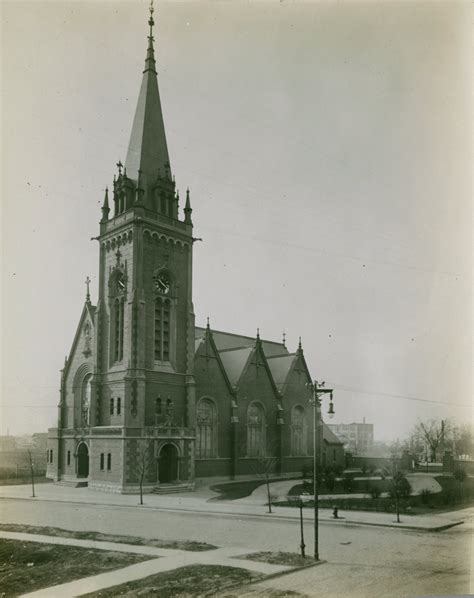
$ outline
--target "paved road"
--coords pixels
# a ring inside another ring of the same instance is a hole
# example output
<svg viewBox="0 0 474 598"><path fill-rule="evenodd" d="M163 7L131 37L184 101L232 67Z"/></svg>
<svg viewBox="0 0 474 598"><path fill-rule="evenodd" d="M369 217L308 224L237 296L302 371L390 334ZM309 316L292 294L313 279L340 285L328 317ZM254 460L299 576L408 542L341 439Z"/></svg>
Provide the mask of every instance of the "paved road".
<svg viewBox="0 0 474 598"><path fill-rule="evenodd" d="M328 564L272 581L272 587L297 590L312 597L324 591L325 596L395 597L434 594L469 594L472 531L468 525L437 533L418 532L355 526L350 527L324 522L320 527L321 558L328 560ZM37 525L48 525L77 530L88 530L171 539L186 539L211 542L219 546L253 546L259 550L299 550L299 527L297 521L187 512L161 512L157 510L142 510L137 506L95 505L4 499L0 502L0 521ZM311 521L306 527L306 542L310 548L313 542ZM263 595L268 595L269 589L262 588Z"/></svg>

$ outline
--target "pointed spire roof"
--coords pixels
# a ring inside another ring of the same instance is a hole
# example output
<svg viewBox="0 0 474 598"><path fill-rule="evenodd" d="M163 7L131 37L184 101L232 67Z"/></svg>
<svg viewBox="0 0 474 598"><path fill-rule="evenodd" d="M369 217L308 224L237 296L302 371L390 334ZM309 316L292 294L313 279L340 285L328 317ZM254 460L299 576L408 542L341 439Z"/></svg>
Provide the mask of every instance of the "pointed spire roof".
<svg viewBox="0 0 474 598"><path fill-rule="evenodd" d="M171 180L171 173L158 85L153 43L154 9L151 3L150 10L148 45L144 72L131 133L125 165L129 178L136 181L138 177L138 171L142 170L142 180L145 187L151 182L155 180L159 172L163 175L167 175Z"/></svg>

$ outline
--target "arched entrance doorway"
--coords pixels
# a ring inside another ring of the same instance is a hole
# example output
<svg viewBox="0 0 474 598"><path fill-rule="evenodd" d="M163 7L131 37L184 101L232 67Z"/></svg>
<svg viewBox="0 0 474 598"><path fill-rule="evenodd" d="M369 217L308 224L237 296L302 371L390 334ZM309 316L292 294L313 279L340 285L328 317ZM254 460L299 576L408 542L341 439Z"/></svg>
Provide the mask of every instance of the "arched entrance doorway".
<svg viewBox="0 0 474 598"><path fill-rule="evenodd" d="M175 445L169 443L161 447L158 464L159 472L159 483L168 483L176 481L178 478L178 451Z"/></svg>
<svg viewBox="0 0 474 598"><path fill-rule="evenodd" d="M83 478L87 478L89 474L89 454L87 445L85 443L81 443L78 448L77 453L77 476Z"/></svg>

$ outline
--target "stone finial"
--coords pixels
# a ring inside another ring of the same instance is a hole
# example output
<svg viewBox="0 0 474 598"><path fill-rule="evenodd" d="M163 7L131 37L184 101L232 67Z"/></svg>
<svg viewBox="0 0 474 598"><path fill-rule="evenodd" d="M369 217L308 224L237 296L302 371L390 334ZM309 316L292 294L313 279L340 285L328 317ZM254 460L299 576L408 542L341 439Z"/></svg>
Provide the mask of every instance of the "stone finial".
<svg viewBox="0 0 474 598"><path fill-rule="evenodd" d="M90 280L89 276L87 276L85 281L86 287L86 302L89 303L90 303L90 284L91 280Z"/></svg>

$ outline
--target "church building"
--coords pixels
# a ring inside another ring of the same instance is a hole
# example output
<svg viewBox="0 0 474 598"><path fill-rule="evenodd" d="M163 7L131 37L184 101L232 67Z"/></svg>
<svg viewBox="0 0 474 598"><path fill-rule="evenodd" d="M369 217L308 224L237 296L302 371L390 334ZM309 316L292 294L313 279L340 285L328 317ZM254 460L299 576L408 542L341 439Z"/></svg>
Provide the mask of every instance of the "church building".
<svg viewBox="0 0 474 598"><path fill-rule="evenodd" d="M111 191L106 190L100 218L98 299L96 305L91 304L88 281L86 299L69 355L61 372L57 427L48 431L47 476L56 481L121 493L137 493L141 482L145 491L168 491L193 488L196 481L211 477L226 479L261 474L264 470L280 475L311 470L313 459L313 408L311 404L311 379L300 342L295 352L290 352L284 343L249 337L195 325L192 286L193 227L190 194L187 190L184 209L180 210L178 194L169 159L159 92L154 52L153 11L151 7L147 54L125 164L118 163ZM320 429L319 459L321 467L344 466L343 445L322 422Z"/></svg>

